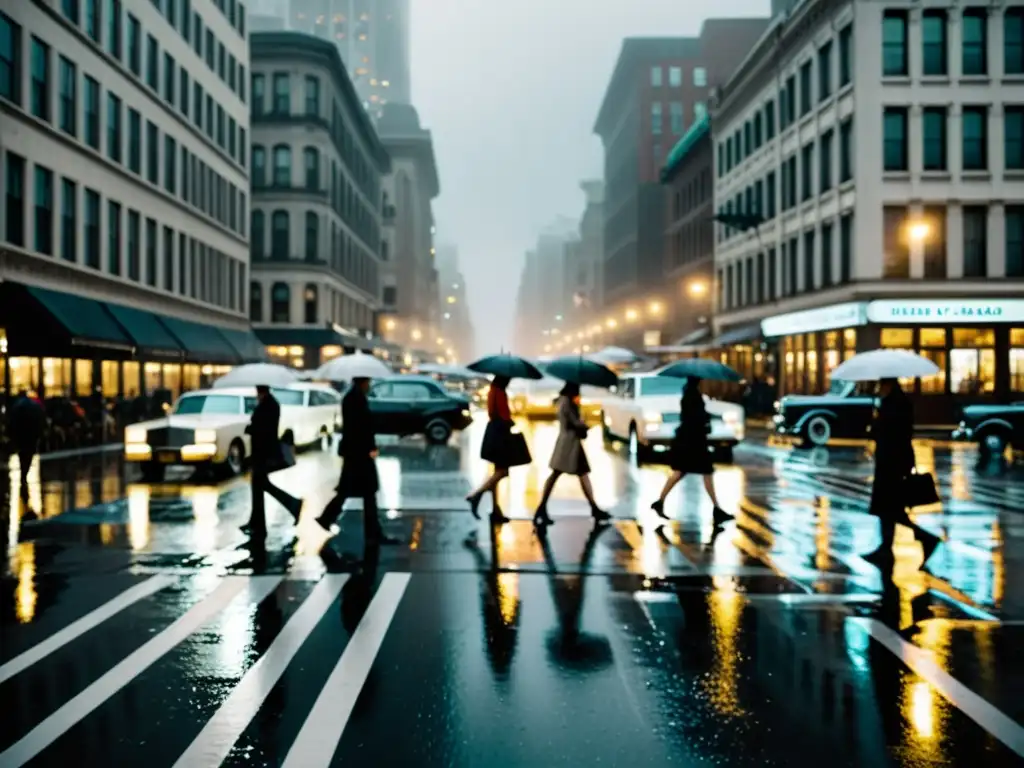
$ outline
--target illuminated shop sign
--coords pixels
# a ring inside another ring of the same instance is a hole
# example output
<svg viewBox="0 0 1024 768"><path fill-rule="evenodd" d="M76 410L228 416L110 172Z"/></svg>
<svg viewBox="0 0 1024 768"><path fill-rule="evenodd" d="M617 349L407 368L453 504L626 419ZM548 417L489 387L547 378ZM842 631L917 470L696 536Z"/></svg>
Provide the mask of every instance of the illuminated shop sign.
<svg viewBox="0 0 1024 768"><path fill-rule="evenodd" d="M826 307L783 314L765 319L761 324L762 333L766 338L821 331L841 329L865 325L867 321L867 302L847 302Z"/></svg>
<svg viewBox="0 0 1024 768"><path fill-rule="evenodd" d="M985 300L981 299L941 300L911 299L907 300L876 300L867 305L867 318L869 322L881 324L952 324L1019 323L1024 322L1024 299Z"/></svg>

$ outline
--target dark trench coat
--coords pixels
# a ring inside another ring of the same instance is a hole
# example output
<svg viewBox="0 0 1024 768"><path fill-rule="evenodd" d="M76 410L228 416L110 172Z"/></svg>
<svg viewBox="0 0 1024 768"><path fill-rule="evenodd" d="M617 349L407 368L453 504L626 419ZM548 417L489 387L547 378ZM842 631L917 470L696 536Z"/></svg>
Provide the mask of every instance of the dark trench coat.
<svg viewBox="0 0 1024 768"><path fill-rule="evenodd" d="M906 520L907 516L904 500L906 479L916 466L912 442L914 425L913 404L902 390L896 389L881 401L872 426L872 437L875 443L875 466L869 511L882 519Z"/></svg>
<svg viewBox="0 0 1024 768"><path fill-rule="evenodd" d="M371 411L367 397L358 386L353 386L342 400L342 436L339 446L338 452L343 461L340 479L337 490L339 495L346 498L361 498L374 495L379 489L379 480L375 460L370 454L377 449Z"/></svg>

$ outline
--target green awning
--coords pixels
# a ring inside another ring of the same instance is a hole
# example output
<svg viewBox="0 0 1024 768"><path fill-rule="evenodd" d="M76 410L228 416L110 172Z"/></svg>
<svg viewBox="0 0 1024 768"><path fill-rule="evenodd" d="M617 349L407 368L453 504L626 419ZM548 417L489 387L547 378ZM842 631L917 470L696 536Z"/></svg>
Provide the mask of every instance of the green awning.
<svg viewBox="0 0 1024 768"><path fill-rule="evenodd" d="M52 317L67 331L72 346L84 346L103 347L121 350L131 350L134 345L133 340L127 336L101 302L76 295L27 285L27 290L32 297L48 311Z"/></svg>
<svg viewBox="0 0 1024 768"><path fill-rule="evenodd" d="M366 340L338 332L331 328L313 328L265 328L255 329L255 333L263 344L267 346L299 346L313 348L319 348L325 346L337 346L362 349L366 349Z"/></svg>
<svg viewBox="0 0 1024 768"><path fill-rule="evenodd" d="M150 312L120 305L107 303L106 308L135 344L137 349L143 356L150 357L181 358L184 354L184 349L167 329L158 316Z"/></svg>
<svg viewBox="0 0 1024 768"><path fill-rule="evenodd" d="M222 328L220 330L231 346L238 352L244 363L262 362L268 359L264 345L251 330L242 331Z"/></svg>
<svg viewBox="0 0 1024 768"><path fill-rule="evenodd" d="M162 322L185 350L187 359L193 362L206 363L237 364L241 362L241 357L217 327L169 317L163 317Z"/></svg>
<svg viewBox="0 0 1024 768"><path fill-rule="evenodd" d="M668 181L672 175L688 154L693 146L710 131L710 117L706 113L694 123L679 140L670 152L660 176L662 182Z"/></svg>

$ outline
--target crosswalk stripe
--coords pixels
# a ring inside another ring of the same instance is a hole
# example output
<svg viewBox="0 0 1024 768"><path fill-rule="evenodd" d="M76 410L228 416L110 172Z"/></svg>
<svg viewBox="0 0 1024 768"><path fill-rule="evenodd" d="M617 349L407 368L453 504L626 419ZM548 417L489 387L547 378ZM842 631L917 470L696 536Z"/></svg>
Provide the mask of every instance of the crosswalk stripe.
<svg viewBox="0 0 1024 768"><path fill-rule="evenodd" d="M334 602L349 577L345 574L336 575L328 574L316 586L294 614L266 652L249 670L189 747L175 763L175 768L220 765L227 757L238 738L251 721L302 645Z"/></svg>
<svg viewBox="0 0 1024 768"><path fill-rule="evenodd" d="M175 577L159 574L129 588L101 606L63 628L33 647L0 666L0 683L13 677L31 666L137 602L156 593L175 582Z"/></svg>
<svg viewBox="0 0 1024 768"><path fill-rule="evenodd" d="M212 593L166 629L139 648L45 719L17 742L0 754L0 764L6 768L18 768L33 759L68 730L92 712L190 635L215 617L248 586L249 592L247 599L254 603L262 601L281 581L280 577L259 576L255 577L226 577Z"/></svg>
<svg viewBox="0 0 1024 768"><path fill-rule="evenodd" d="M373 599L332 672L283 763L281 768L327 768L330 764L363 686L411 577L409 573L390 573L385 575Z"/></svg>

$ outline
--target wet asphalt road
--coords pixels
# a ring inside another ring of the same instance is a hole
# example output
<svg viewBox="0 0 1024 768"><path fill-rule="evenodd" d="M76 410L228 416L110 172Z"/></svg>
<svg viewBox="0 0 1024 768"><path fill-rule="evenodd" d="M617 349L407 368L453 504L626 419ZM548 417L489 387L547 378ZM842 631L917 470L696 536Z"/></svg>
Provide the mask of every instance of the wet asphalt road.
<svg viewBox="0 0 1024 768"><path fill-rule="evenodd" d="M387 528L404 543L372 553L363 569L336 567L340 553L363 552L357 501L332 542L312 521L336 482L338 462L331 451L307 454L274 480L308 500L300 525L268 499L272 530L265 550L253 550L237 527L248 517L249 491L243 479L210 486L183 476L155 487L131 481L115 454L33 467L28 504L13 501L2 525L7 561L0 592L0 765L539 766L781 765L830 763L849 766L1014 765L1024 753L1024 665L1017 650L1023 634L1024 470L999 464L979 467L973 450L923 442L917 446L919 467L936 473L944 503L915 515L921 525L947 538L923 572L919 546L902 530L891 581L858 556L879 542L874 520L866 514L870 463L860 447L805 453L753 437L715 477L722 503L738 520L716 531L698 477L685 480L666 505L674 523L658 531L647 507L660 488L665 468L632 466L619 445L604 446L595 431L587 444L598 501L616 515L614 525L594 531L578 484L563 478L549 508L558 521L543 541L529 523L555 437L551 424L526 428L538 465L514 470L498 501L514 521L496 530L471 519L461 498L484 477L477 427L442 449L408 441L384 446L379 464Z"/></svg>

